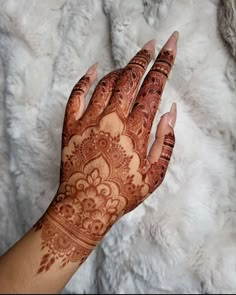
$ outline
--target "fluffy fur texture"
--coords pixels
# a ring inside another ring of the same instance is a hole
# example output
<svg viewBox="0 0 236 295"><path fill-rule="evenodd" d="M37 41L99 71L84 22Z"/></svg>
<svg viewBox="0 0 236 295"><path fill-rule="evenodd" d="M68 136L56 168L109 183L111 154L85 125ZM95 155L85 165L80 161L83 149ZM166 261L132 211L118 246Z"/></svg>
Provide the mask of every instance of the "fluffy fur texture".
<svg viewBox="0 0 236 295"><path fill-rule="evenodd" d="M236 1L234 0L229 0L227 1L221 0L220 3L218 11L218 17L219 27L222 34L227 43L228 43L233 56L236 58Z"/></svg>
<svg viewBox="0 0 236 295"><path fill-rule="evenodd" d="M229 49L232 54L232 56L235 60L236 62L236 1L234 0L229 0L227 1L221 0L218 9L218 23L220 31ZM231 88L235 90L236 92L236 63L233 62L233 60L230 60L227 65L226 74L229 79L231 86Z"/></svg>
<svg viewBox="0 0 236 295"><path fill-rule="evenodd" d="M65 105L72 87L92 63L99 61L99 76L124 65L145 42L153 38L157 38L157 50L161 47L171 32L177 29L180 33L179 47L176 65L166 88L158 118L169 109L171 102L176 101L178 106L178 118L176 126L176 145L173 158L164 183L147 201L117 223L92 255L76 274L65 289L70 293L136 293L225 293L236 293L236 197L235 172L236 116L235 81L227 65L234 64L218 33L217 24L217 0L179 1L164 0L160 1L123 0L52 0L32 1L0 0L0 63L1 67L0 80L0 161L1 165L0 178L0 223L1 253L35 222L48 206L57 189L59 172L61 131Z"/></svg>

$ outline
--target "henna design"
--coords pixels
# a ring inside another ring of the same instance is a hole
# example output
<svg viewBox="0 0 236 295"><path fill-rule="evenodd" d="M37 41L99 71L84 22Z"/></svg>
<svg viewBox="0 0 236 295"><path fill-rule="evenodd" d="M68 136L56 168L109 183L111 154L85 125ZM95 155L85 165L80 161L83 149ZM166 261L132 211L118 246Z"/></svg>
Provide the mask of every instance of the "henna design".
<svg viewBox="0 0 236 295"><path fill-rule="evenodd" d="M122 216L136 207L163 181L175 141L173 132L165 136L159 160L151 165L146 158L148 138L153 119L157 110L166 80L174 60L174 55L163 49L146 78L133 105L138 85L151 59L151 53L147 50L141 50L130 62L125 69L111 73L101 80L95 90L87 110L80 119L76 120L80 103L81 96L88 92L89 84L89 77L83 77L73 90L67 106L63 131L61 174L60 184L57 194L46 213L35 226L35 230L41 232L43 255L38 273L48 271L53 265L58 263L62 268L70 262L81 264L100 241L113 224ZM132 104L134 108L129 115Z"/></svg>
<svg viewBox="0 0 236 295"><path fill-rule="evenodd" d="M85 76L84 76L74 87L71 94L67 104L66 109L64 121L64 126L62 136L63 147L68 140L68 136L70 136L71 132L71 130L75 124L77 120L78 112L80 110L82 97L86 92L86 91L89 87L89 83L90 81L89 77Z"/></svg>
<svg viewBox="0 0 236 295"><path fill-rule="evenodd" d="M143 49L138 52L136 56L130 61L123 71L122 74L117 82L113 95L111 98L109 106L104 114L110 113L114 111L118 112L122 116L127 117L128 115L137 91L137 88L146 70L148 65L151 60L151 56L150 51L146 50L147 49Z"/></svg>
<svg viewBox="0 0 236 295"><path fill-rule="evenodd" d="M63 132L62 145L63 147L67 145L69 140L73 134L81 134L86 127L89 126L96 125L99 116L106 106L113 92L114 87L118 78L120 77L121 70L117 70L112 72L107 75L100 81L95 89L91 99L88 107L85 113L75 125L75 115L78 111L80 107L81 95L83 95L89 87L89 77L83 77L75 86L69 99L66 110L65 115ZM74 97L76 99L74 102Z"/></svg>
<svg viewBox="0 0 236 295"><path fill-rule="evenodd" d="M158 56L148 75L146 77L143 83L137 96L137 98L129 117L126 126L127 134L131 134L134 139L135 146L136 152L140 155L141 163L139 171L145 171L145 164L146 166L145 156L147 152L148 144L148 140L152 124L156 113L160 104L161 98L166 82L166 78L170 71L174 61L174 57L172 53L168 50L163 49ZM144 141L139 140L140 138L144 138Z"/></svg>
<svg viewBox="0 0 236 295"><path fill-rule="evenodd" d="M134 159L132 150L128 152L120 143L127 139L122 135L113 135L109 132L97 131L93 128L86 129L86 137L77 135L74 135L69 142L68 146L63 149L62 160L62 183L56 197L50 207L43 219L36 228L37 230L42 229L42 238L44 241L42 245L42 250L48 247L48 252L44 257L39 272L46 270L58 259L61 258L62 262L61 266L65 266L69 261L74 262L76 256L81 262L86 257L116 220L126 212L137 206L137 200L139 201L148 193L148 186L141 183L141 174L136 185L134 182L135 176L130 173L130 165ZM67 233L70 232L70 237Z"/></svg>
<svg viewBox="0 0 236 295"><path fill-rule="evenodd" d="M166 135L165 135L161 153L159 160L153 164L151 166L147 174L146 178L146 182L150 184L150 188L152 188L150 192L150 193L157 188L161 184L164 179L172 153L174 147L175 141L174 133L170 133Z"/></svg>

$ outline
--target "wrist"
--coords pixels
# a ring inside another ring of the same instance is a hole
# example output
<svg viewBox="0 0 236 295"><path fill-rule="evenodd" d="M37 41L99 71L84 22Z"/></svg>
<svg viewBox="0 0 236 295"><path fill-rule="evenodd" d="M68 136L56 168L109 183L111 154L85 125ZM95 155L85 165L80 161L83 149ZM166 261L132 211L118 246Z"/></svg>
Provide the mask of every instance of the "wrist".
<svg viewBox="0 0 236 295"><path fill-rule="evenodd" d="M92 240L99 242L111 227L125 212L119 207L124 207L124 205L116 196L112 191L116 189L110 187L109 184L103 183L98 174L97 169L95 169L88 175L86 180L80 179L82 180L77 181L77 176L71 178L68 182L64 182L60 185L55 197L47 212L54 216L56 215L60 220L60 224L66 225L69 224L67 231L73 228L74 234L78 233L90 238Z"/></svg>
<svg viewBox="0 0 236 295"><path fill-rule="evenodd" d="M110 227L111 226L104 223L100 220L102 218L101 213L95 210L92 210L91 201L87 200L81 203L77 200L73 190L67 191L67 196L61 194L62 187L60 187L53 201L43 216L34 227L35 231L40 231L41 233L42 244L41 244L43 252L40 267L38 271L40 273L45 271L57 262L58 262L62 268L71 262L76 263L79 267L89 255L101 240Z"/></svg>
<svg viewBox="0 0 236 295"><path fill-rule="evenodd" d="M79 236L82 240L85 236L89 240L93 241L95 247L101 240L112 225L112 220L107 211L107 208L104 206L100 206L99 202L94 197L94 192L82 192L74 191L73 186L63 184L59 189L53 201L46 212L49 219L56 219L58 224L67 234L72 235L78 238Z"/></svg>

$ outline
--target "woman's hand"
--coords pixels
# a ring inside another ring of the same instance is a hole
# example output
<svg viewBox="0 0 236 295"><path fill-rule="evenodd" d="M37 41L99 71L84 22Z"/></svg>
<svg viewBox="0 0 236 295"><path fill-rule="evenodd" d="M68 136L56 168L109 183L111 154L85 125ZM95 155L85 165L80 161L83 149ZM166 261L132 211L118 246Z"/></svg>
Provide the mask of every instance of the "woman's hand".
<svg viewBox="0 0 236 295"><path fill-rule="evenodd" d="M87 108L84 112L85 97L97 76L96 65L92 66L83 78L75 85L68 102L66 109L63 132L61 174L60 186L56 196L42 220L36 226L36 230L42 230L42 247L44 254L38 272L47 271L57 261L63 266L70 262L77 262L81 264L95 247L112 225L123 215L136 207L151 193L160 185L164 178L175 142L173 128L176 118L176 106L172 106L171 112L163 116L157 129L156 138L148 155L147 154L149 136L153 121L156 114L164 87L175 58L178 33L176 32L171 37L161 51L138 92L138 87L147 67L153 56L155 48L155 41L150 41L129 63L124 69L114 71L103 78L97 85Z"/></svg>
<svg viewBox="0 0 236 295"><path fill-rule="evenodd" d="M149 152L147 151L149 136L152 125L167 78L175 59L178 34L176 31L171 37L161 51L157 59L144 81L138 92L138 87L147 67L153 56L156 42L151 41L135 56L125 68L111 73L101 80L94 92L88 107L84 112L85 97L90 87L97 77L96 66L92 67L73 89L66 108L63 132L62 149L61 177L58 191L51 205L39 222L0 258L0 294L59 293L89 254L93 250L109 229L120 217L134 208L139 204L160 185L165 175L174 145L174 133L173 129L176 119L176 104L172 105L170 112L163 115L157 127L156 137Z"/></svg>

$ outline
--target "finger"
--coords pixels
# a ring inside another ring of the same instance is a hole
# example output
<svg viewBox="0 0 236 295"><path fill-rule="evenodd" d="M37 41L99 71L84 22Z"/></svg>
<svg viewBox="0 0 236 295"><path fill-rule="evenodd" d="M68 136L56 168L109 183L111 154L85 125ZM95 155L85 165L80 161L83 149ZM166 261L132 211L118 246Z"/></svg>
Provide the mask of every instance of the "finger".
<svg viewBox="0 0 236 295"><path fill-rule="evenodd" d="M99 116L103 111L107 105L113 92L118 79L119 78L122 71L123 70L117 70L110 73L103 78L98 84L95 89L88 106L86 110L81 118L79 122L79 124L81 128L85 128L89 125L96 123L97 119Z"/></svg>
<svg viewBox="0 0 236 295"><path fill-rule="evenodd" d="M143 76L153 56L155 49L155 40L151 40L135 55L124 69L117 83L112 96L108 107L105 111L105 113L109 113L115 110L122 116L126 117L129 113L137 92L138 87Z"/></svg>
<svg viewBox="0 0 236 295"><path fill-rule="evenodd" d="M174 131L173 129L175 125L177 115L177 111L176 104L173 102L170 112L163 115L158 125L156 133L155 140L150 150L148 157L148 161L147 161L150 165L146 175L146 181L149 185L151 192L161 184L165 176L175 143Z"/></svg>
<svg viewBox="0 0 236 295"><path fill-rule="evenodd" d="M97 77L97 64L95 64L89 68L87 72L79 81L74 87L71 93L66 107L65 114L64 122L63 135L63 139L68 138L69 138L75 127L78 120L82 115L84 111L85 107L85 98L88 92L92 85L95 81Z"/></svg>
<svg viewBox="0 0 236 295"><path fill-rule="evenodd" d="M92 85L95 81L97 77L97 73L96 69L98 64L96 63L89 68L87 72L77 83L74 87L69 98L66 109L66 113L69 113L71 119L72 119L76 121L80 118L84 110L85 106L85 98Z"/></svg>
<svg viewBox="0 0 236 295"><path fill-rule="evenodd" d="M162 116L160 121L157 127L156 133L155 140L149 151L148 159L150 163L151 164L155 163L161 156L165 135L173 132L173 129L175 125L177 114L177 108L176 103L173 103L171 107L170 112L167 113Z"/></svg>
<svg viewBox="0 0 236 295"><path fill-rule="evenodd" d="M177 49L178 32L174 32L169 39L162 49L157 58L154 64L149 72L146 77L143 83L137 96L137 98L133 108L130 114L130 124L132 129L132 121L134 121L138 118L142 130L136 130L141 133L139 135L146 139L150 132L153 121L160 103L161 97L169 74L174 63L175 58ZM147 138L146 142L149 140Z"/></svg>

